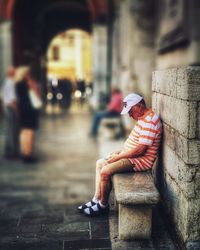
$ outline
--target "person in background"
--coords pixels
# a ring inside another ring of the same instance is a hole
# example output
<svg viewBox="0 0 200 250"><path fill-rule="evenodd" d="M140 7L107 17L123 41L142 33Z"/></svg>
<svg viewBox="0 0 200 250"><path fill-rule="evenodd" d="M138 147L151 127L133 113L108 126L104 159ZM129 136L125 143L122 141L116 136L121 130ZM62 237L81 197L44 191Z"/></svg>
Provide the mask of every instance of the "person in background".
<svg viewBox="0 0 200 250"><path fill-rule="evenodd" d="M120 90L118 88L114 87L113 88L111 94L111 99L108 105L107 104L107 109L104 111L102 111L94 112L92 121L92 125L91 129L90 134L92 137L96 137L98 135L98 131L100 123L103 118L110 118L119 116L121 111L123 100L122 94Z"/></svg>
<svg viewBox="0 0 200 250"><path fill-rule="evenodd" d="M39 160L33 155L33 149L35 138L35 132L38 128L39 122L39 109L34 106L30 93L32 93L35 97L35 99L39 99L41 95L39 87L36 82L33 78L30 71L29 67L20 67L17 71L16 90L18 102L19 110L20 132L20 143L22 159L25 163L35 163Z"/></svg>
<svg viewBox="0 0 200 250"><path fill-rule="evenodd" d="M101 215L107 213L109 210L108 200L112 186L111 183L111 178L113 174L118 173L127 172L134 173L132 172L146 171L151 169L155 160L156 160L161 139L162 129L162 123L158 115L149 108L147 108L143 97L134 93L132 93L125 97L124 102L124 107L121 113L122 115L127 114L132 118L137 121L134 127L129 136L123 145L122 149L109 154L105 159L101 159L97 161L96 166L96 181L94 197L87 203L78 207L78 210L88 216Z"/></svg>
<svg viewBox="0 0 200 250"><path fill-rule="evenodd" d="M7 75L3 83L3 85L1 91L1 96L3 105L5 120L5 126L6 130L5 137L5 144L4 155L6 159L15 159L19 157L19 132L18 115L17 100L15 90L15 79L14 81L15 73L15 68L11 66L7 69Z"/></svg>

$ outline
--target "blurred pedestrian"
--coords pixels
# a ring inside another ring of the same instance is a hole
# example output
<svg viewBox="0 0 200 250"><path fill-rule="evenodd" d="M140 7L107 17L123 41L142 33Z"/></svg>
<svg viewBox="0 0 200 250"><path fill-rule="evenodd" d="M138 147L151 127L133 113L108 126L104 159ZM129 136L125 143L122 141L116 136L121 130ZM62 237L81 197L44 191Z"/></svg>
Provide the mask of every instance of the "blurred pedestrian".
<svg viewBox="0 0 200 250"><path fill-rule="evenodd" d="M41 96L39 87L36 82L33 78L30 71L29 67L20 67L17 71L17 75L16 86L17 94L19 109L20 130L20 144L21 148L22 160L26 163L33 163L37 162L37 158L34 157L33 152L33 147L35 139L35 132L38 128L39 122L39 114L41 106L41 101L40 96Z"/></svg>
<svg viewBox="0 0 200 250"><path fill-rule="evenodd" d="M121 91L118 88L114 87L112 88L111 99L108 105L107 104L107 109L103 111L100 111L94 112L93 116L92 125L90 133L91 136L95 137L98 135L98 131L100 123L103 118L111 118L120 116L121 109L122 107L123 99Z"/></svg>
<svg viewBox="0 0 200 250"><path fill-rule="evenodd" d="M85 99L85 95L86 87L85 80L83 79L78 79L77 82L77 90L79 91L80 95L80 103L83 104Z"/></svg>
<svg viewBox="0 0 200 250"><path fill-rule="evenodd" d="M10 159L14 159L18 157L19 157L19 132L18 115L17 100L15 90L15 79L14 81L15 73L15 68L11 66L7 69L7 75L3 83L3 85L1 91L1 96L3 104L4 115L5 119L5 126L6 130L5 137L5 145L4 154L5 158Z"/></svg>
<svg viewBox="0 0 200 250"><path fill-rule="evenodd" d="M66 94L65 95L67 107L68 109L71 105L72 95L72 84L70 80L71 79L67 79L66 77L65 81L66 87Z"/></svg>

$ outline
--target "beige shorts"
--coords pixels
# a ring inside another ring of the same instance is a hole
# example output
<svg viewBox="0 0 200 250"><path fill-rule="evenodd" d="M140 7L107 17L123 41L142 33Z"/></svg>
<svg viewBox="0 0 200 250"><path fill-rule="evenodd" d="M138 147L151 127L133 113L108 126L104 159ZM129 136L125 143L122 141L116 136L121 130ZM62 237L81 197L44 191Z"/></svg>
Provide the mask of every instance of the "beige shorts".
<svg viewBox="0 0 200 250"><path fill-rule="evenodd" d="M113 170L113 172L119 173L122 172L135 172L133 168L134 165L131 163L129 159L121 159L117 161L112 163L109 163L105 160L107 159L99 159L98 162L99 165L100 163L102 167L105 166L109 165ZM116 172L115 170L116 168Z"/></svg>

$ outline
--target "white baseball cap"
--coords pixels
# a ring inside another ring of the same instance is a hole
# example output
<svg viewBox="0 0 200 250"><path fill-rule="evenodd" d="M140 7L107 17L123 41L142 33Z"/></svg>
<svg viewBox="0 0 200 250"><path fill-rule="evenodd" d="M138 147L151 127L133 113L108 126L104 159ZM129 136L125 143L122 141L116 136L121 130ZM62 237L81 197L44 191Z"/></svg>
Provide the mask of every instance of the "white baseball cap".
<svg viewBox="0 0 200 250"><path fill-rule="evenodd" d="M128 95L124 98L123 102L124 104L123 110L121 111L121 115L127 114L130 111L131 107L132 107L140 102L143 98L143 97L137 94L133 93L132 93Z"/></svg>

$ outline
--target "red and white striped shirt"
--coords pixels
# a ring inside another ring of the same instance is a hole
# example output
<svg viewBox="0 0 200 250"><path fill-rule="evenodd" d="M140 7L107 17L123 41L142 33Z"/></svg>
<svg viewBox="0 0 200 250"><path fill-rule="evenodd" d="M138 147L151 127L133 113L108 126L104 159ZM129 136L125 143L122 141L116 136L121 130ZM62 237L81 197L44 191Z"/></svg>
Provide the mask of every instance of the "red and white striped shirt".
<svg viewBox="0 0 200 250"><path fill-rule="evenodd" d="M140 118L135 125L128 138L125 142L123 147L123 151L126 152L131 150L135 148L139 145L146 145L148 146L146 151L144 155L132 158L129 159L134 166L135 167L133 167L135 171L145 171L151 169L155 160L157 156L158 150L160 144L162 129L162 124L160 119L158 115L154 113L151 109L149 109L144 116L140 117Z"/></svg>

